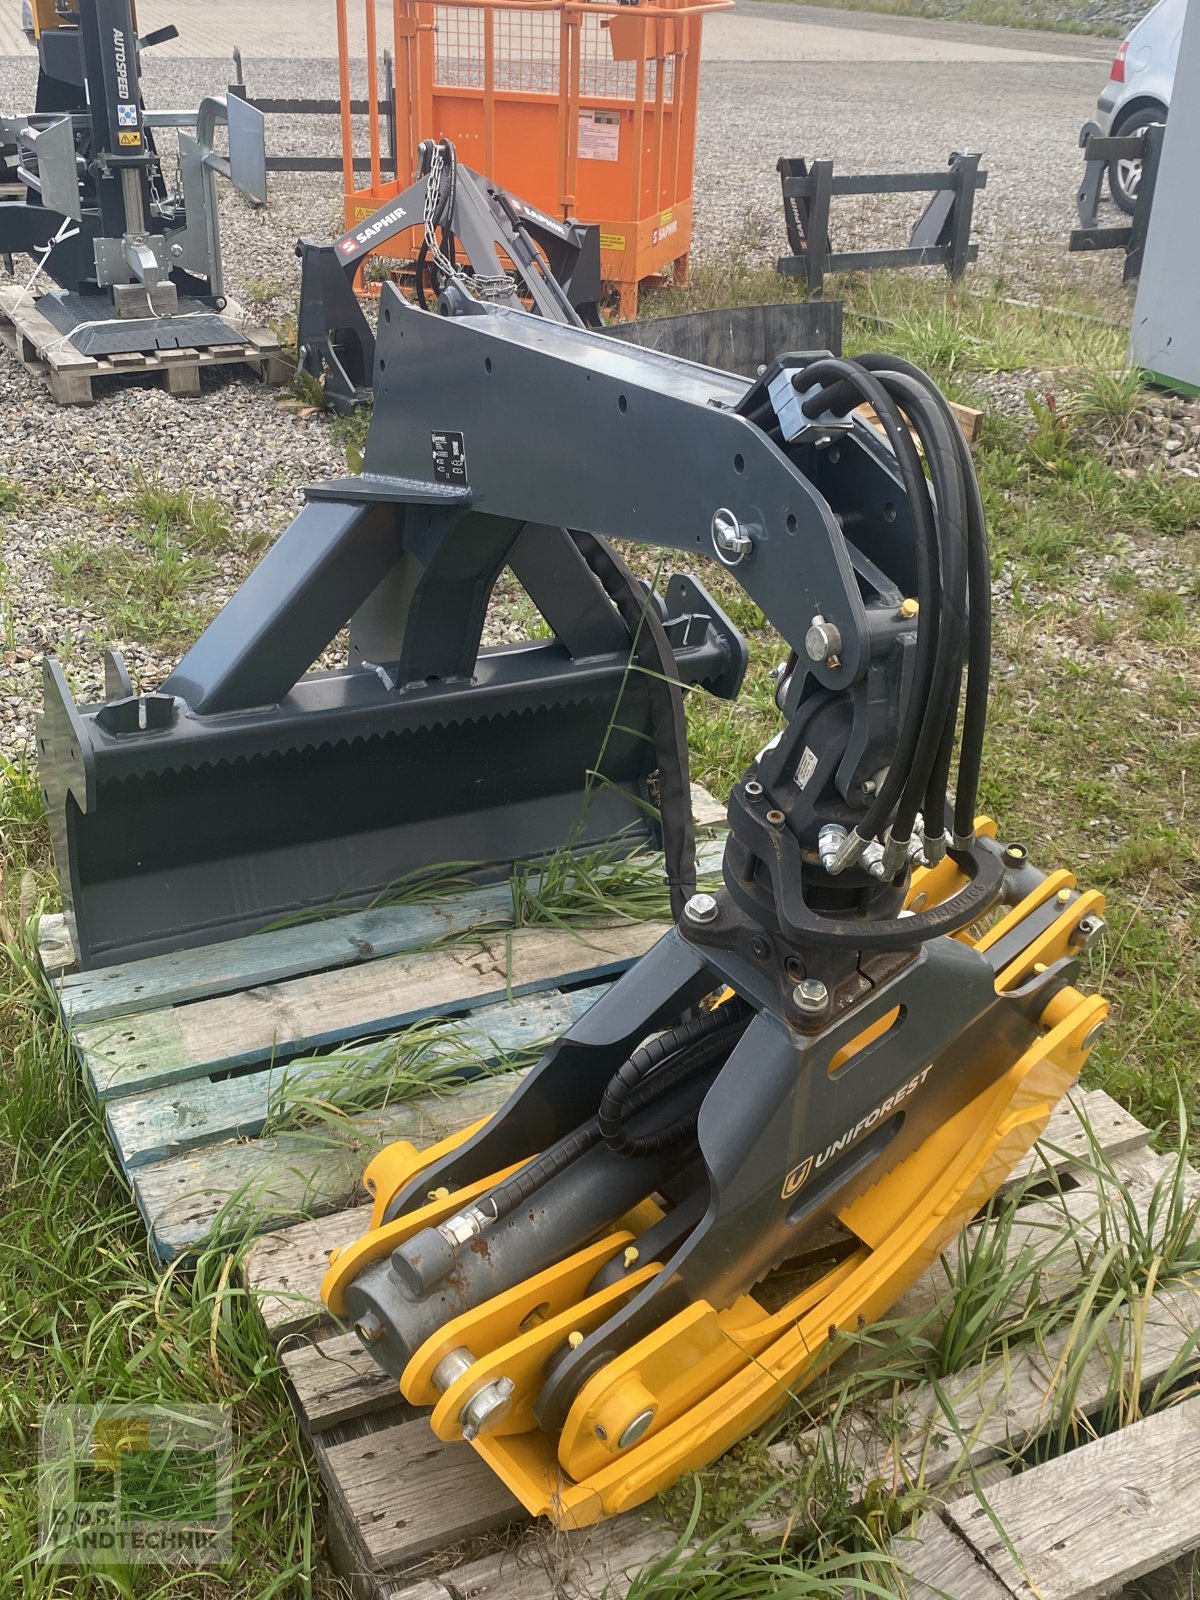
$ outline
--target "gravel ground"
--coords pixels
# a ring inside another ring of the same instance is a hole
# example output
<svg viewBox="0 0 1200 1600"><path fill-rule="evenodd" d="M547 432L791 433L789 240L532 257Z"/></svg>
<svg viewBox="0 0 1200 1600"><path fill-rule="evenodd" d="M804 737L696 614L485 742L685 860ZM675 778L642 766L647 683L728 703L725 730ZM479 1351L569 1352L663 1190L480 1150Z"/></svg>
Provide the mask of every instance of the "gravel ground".
<svg viewBox="0 0 1200 1600"><path fill-rule="evenodd" d="M981 267L1035 292L1042 279L1082 275L1090 285L1109 284L1121 305L1116 257L1081 261L1064 253L1078 168L1077 130L1094 103L1098 71L1087 62L825 64L712 62L706 66L698 135L696 254L772 262L783 244L775 162L781 151L834 156L842 170L937 168L953 147L983 150L991 176L977 212ZM119 383L90 410L61 409L15 361L0 352L0 477L16 481L24 496L4 517L0 599L0 750L9 756L29 746L44 651L62 654L80 695L98 694L102 646L120 644L137 681L152 688L174 662L134 642L107 639L97 615L65 605L46 557L57 541L79 536L101 545L122 535L121 505L131 470L219 498L229 506L235 535L206 598L219 603L238 584L248 565L246 546L276 534L296 512L306 483L344 470L344 448L325 417L299 418L249 376L207 374L198 400L171 399L158 388ZM226 188L220 210L229 291L268 325L294 314L299 272L292 246L300 233L328 236L338 221L336 177L274 180L271 206L257 211ZM222 62L166 59L147 67L147 92L152 104L191 104L223 82ZM836 242L863 247L902 238L913 209L910 198L836 210ZM250 92L277 95L333 93L333 63L258 59L247 63ZM328 121L298 118L271 122L272 150L293 153L333 150L336 128ZM32 60L0 59L0 105L26 104L32 83Z"/></svg>

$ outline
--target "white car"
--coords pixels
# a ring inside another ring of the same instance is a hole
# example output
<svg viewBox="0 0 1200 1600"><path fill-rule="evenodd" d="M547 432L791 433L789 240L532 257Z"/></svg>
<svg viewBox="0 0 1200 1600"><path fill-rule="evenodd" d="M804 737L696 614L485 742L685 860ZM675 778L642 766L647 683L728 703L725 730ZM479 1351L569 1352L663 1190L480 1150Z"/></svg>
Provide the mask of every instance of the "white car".
<svg viewBox="0 0 1200 1600"><path fill-rule="evenodd" d="M1169 107L1187 0L1160 0L1124 39L1114 60L1108 82L1098 101L1100 133L1115 136L1138 134L1152 123L1165 121ZM1113 199L1122 210L1132 215L1141 173L1141 161L1122 161L1110 163L1109 182Z"/></svg>

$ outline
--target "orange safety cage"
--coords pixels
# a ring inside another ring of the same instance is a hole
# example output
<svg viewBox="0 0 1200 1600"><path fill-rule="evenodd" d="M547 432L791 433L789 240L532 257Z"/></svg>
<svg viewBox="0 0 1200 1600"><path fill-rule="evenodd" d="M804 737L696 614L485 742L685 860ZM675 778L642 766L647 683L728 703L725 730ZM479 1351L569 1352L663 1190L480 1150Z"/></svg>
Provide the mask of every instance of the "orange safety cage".
<svg viewBox="0 0 1200 1600"><path fill-rule="evenodd" d="M599 226L602 278L619 287L621 318L635 316L639 280L672 267L677 281L685 281L692 234L692 196L701 35L704 12L731 8L735 0L660 0L629 4L595 0L337 0L346 226L369 215L411 181L411 172L388 173L380 139L386 127L401 167L424 138L450 138L462 161L555 218L572 218ZM356 149L360 121L352 115L352 46L365 50L368 151ZM394 101L380 82L381 49L386 72L394 71Z"/></svg>

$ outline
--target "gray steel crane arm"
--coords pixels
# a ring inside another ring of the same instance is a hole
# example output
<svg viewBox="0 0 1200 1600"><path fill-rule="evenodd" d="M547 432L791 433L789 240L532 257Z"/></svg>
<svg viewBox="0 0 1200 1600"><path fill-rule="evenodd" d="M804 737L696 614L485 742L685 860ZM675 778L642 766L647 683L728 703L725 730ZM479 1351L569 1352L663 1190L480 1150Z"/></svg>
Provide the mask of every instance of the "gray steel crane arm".
<svg viewBox="0 0 1200 1600"><path fill-rule="evenodd" d="M845 688L865 675L870 661L872 629L836 513L810 479L761 429L733 410L751 387L746 380L606 338L603 334L554 324L496 307L478 307L480 314L441 318L420 314L389 288L381 304L374 415L366 449L363 488L397 478L429 492L450 486L448 469L436 465L434 438L461 434L465 469L454 469L475 513L541 522L713 557L713 519L720 510L731 514L751 544L735 575L786 641L799 651L816 614L834 622L842 637L837 666L813 665L816 676L829 687ZM888 470L862 427L836 447L861 455L862 474L876 485Z"/></svg>

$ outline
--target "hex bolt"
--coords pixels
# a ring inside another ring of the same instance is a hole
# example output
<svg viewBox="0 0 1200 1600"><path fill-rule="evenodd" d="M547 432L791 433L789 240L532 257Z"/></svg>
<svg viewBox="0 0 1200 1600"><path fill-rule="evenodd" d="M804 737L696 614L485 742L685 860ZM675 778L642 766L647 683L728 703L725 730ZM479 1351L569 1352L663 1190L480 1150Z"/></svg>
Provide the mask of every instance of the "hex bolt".
<svg viewBox="0 0 1200 1600"><path fill-rule="evenodd" d="M811 661L818 662L830 662L830 658L838 657L842 648L842 635L836 625L825 620L821 615L815 616L805 638L805 651Z"/></svg>
<svg viewBox="0 0 1200 1600"><path fill-rule="evenodd" d="M766 821L773 827L782 827L785 821L784 813L780 810L776 809L770 809L766 814Z"/></svg>
<svg viewBox="0 0 1200 1600"><path fill-rule="evenodd" d="M818 1015L827 1008L829 997L827 987L821 980L813 978L805 978L795 985L792 997L797 1009L807 1015Z"/></svg>
<svg viewBox="0 0 1200 1600"><path fill-rule="evenodd" d="M1070 943L1075 947L1086 950L1103 934L1106 928L1105 919L1090 913L1082 918L1071 936Z"/></svg>
<svg viewBox="0 0 1200 1600"><path fill-rule="evenodd" d="M720 508L713 515L711 529L712 542L718 558L724 565L732 567L738 565L752 550L752 541L743 529L735 514L727 508Z"/></svg>
<svg viewBox="0 0 1200 1600"><path fill-rule="evenodd" d="M699 924L708 924L715 920L718 913L718 903L712 895L702 892L694 895L687 901L684 910L685 917L691 922Z"/></svg>

